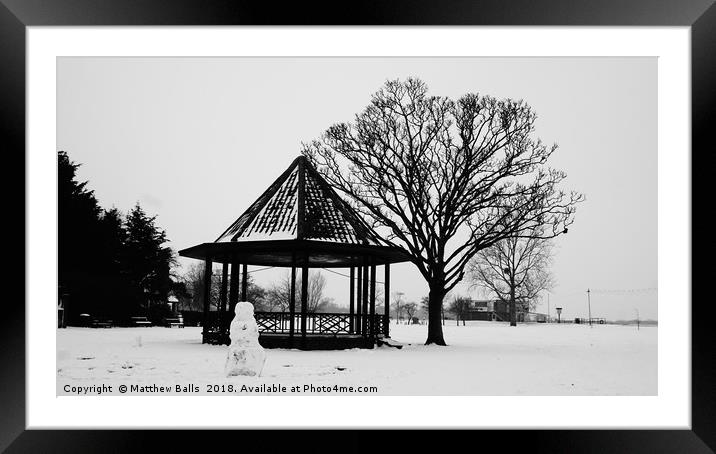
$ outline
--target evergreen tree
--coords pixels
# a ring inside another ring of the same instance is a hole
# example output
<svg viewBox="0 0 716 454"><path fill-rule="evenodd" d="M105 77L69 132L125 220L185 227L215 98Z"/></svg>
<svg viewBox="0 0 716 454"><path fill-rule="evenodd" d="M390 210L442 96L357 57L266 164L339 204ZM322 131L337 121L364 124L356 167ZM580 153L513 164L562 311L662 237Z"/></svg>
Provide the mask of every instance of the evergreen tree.
<svg viewBox="0 0 716 454"><path fill-rule="evenodd" d="M106 316L118 321L139 314L153 315L147 311L153 307L164 309L168 294L172 287L171 269L175 262L173 252L163 245L167 242L166 233L155 225L155 217L148 217L138 204L124 219L118 209L103 210L86 182L77 182L77 169L81 166L71 161L65 151L58 151L58 158L58 271L60 294L69 294L66 316L69 324L77 323L79 314L87 313L93 316Z"/></svg>
<svg viewBox="0 0 716 454"><path fill-rule="evenodd" d="M101 237L99 221L101 210L92 190L86 189L87 182L77 182L76 177L77 169L81 166L70 160L66 152L58 151L58 278L61 292L70 296L66 314L68 322L75 322L80 313L90 312L94 294L99 287L95 278L98 261L96 246Z"/></svg>
<svg viewBox="0 0 716 454"><path fill-rule="evenodd" d="M138 203L126 217L125 227L127 236L124 247L125 271L132 290L130 297L132 309L142 310L149 316L154 316L153 308L161 309L172 287L171 267L175 262L174 255L170 248L162 246L167 242L165 231L155 225L156 216L151 217L147 215Z"/></svg>
<svg viewBox="0 0 716 454"><path fill-rule="evenodd" d="M122 214L119 210L114 208L104 211L99 221L99 225L102 238L101 242L96 245L99 258L96 270L99 275L98 280L102 285L93 308L95 312L110 316L118 320L126 319L130 314L131 310L127 306L127 302L131 300L130 284L124 269L125 257L125 243L127 235Z"/></svg>
<svg viewBox="0 0 716 454"><path fill-rule="evenodd" d="M104 258L103 262L109 271L116 273L120 273L122 269L123 256L124 252L124 245L127 238L127 233L124 227L124 223L122 214L118 209L114 208L104 211L100 221L100 226L102 237L106 240L98 246Z"/></svg>

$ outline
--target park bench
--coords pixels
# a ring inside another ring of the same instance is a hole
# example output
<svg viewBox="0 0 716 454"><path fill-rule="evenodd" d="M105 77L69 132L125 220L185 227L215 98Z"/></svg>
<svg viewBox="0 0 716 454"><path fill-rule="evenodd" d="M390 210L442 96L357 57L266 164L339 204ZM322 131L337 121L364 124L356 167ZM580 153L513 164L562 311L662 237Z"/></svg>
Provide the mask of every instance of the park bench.
<svg viewBox="0 0 716 454"><path fill-rule="evenodd" d="M84 313L79 315L79 326L87 327L92 328L111 328L113 325L113 321L109 319L102 317L95 317L88 314Z"/></svg>
<svg viewBox="0 0 716 454"><path fill-rule="evenodd" d="M150 327L152 322L148 321L147 317L131 317L130 322L131 326L142 327Z"/></svg>
<svg viewBox="0 0 716 454"><path fill-rule="evenodd" d="M112 320L99 318L93 318L91 322L90 323L90 327L95 328L112 328L113 324Z"/></svg>
<svg viewBox="0 0 716 454"><path fill-rule="evenodd" d="M171 328L175 326L179 328L184 328L183 318L181 317L164 317L164 322L166 326Z"/></svg>

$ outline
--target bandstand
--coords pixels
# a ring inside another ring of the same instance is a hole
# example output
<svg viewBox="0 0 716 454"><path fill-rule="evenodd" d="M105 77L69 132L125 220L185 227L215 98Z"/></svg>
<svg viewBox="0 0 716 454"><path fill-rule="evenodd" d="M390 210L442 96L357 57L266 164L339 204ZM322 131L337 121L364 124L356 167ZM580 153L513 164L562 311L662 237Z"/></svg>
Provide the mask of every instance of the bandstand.
<svg viewBox="0 0 716 454"><path fill-rule="evenodd" d="M305 157L299 156L289 167L232 225L213 242L200 244L180 251L181 256L205 261L202 338L204 343L228 344L228 328L236 302L247 299L248 265L291 268L291 288L288 312L255 312L260 334L259 342L265 347L314 349L372 348L380 338L389 337L390 279L390 264L412 260L407 253L379 236L349 205L345 203ZM345 268L349 269L348 313L309 313L308 308L309 270L313 268ZM222 264L220 295L216 311L211 311L211 275L214 262ZM379 266L384 268L384 313L376 313L376 274ZM301 273L301 301L296 301L297 272Z"/></svg>

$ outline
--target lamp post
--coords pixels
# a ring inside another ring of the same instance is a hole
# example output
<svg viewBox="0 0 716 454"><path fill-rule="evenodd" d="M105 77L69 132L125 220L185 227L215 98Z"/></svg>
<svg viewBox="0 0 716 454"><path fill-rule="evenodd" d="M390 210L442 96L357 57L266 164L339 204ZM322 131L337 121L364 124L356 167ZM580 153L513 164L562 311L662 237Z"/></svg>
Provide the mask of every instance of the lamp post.
<svg viewBox="0 0 716 454"><path fill-rule="evenodd" d="M556 307L556 309L558 316L558 323L561 323L561 314L562 308L560 307Z"/></svg>
<svg viewBox="0 0 716 454"><path fill-rule="evenodd" d="M587 290L588 302L588 310L589 322L589 326L592 327L591 307L590 294L590 289Z"/></svg>

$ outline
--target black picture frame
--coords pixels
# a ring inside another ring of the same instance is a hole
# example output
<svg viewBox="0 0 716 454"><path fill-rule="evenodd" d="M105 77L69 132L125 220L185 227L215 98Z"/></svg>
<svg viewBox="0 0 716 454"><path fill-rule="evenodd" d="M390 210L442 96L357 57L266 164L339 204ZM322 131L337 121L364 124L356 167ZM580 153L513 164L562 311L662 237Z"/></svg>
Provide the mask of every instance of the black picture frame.
<svg viewBox="0 0 716 454"><path fill-rule="evenodd" d="M557 430L483 431L462 435L480 446L500 445L510 450L527 449L531 452L712 452L716 447L716 375L713 370L715 338L710 326L714 319L714 304L703 288L713 267L706 265L707 244L714 244L705 231L709 205L709 190L697 187L711 167L702 162L715 149L709 136L716 118L716 9L713 0L666 0L657 2L642 0L529 0L449 1L407 0L348 2L337 4L294 2L281 5L272 2L203 0L142 1L138 0L0 0L0 125L7 175L25 167L25 36L27 26L256 25L412 25L649 26L691 26L692 65L692 290L692 430ZM209 435L191 432L86 430L70 431L25 430L25 307L18 302L25 299L23 289L19 297L5 295L0 343L1 384L0 389L0 448L9 452L116 452L141 451L158 442L168 450L219 449L223 440L237 437L231 430ZM364 452L367 446L388 448L391 439L404 451L426 445L426 440L458 445L452 433L388 434L378 443L363 431L333 431L321 438L327 447L335 439L342 447L334 450ZM243 438L245 448L274 452L311 436L291 433L281 436L253 436ZM16 222L25 211L25 200L20 201L18 184L7 187L6 219ZM24 269L12 255L6 255L6 262L15 270L23 269L23 276L9 279L6 288L24 288ZM23 215L25 248L29 240ZM10 167L9 157L16 158L18 167Z"/></svg>

